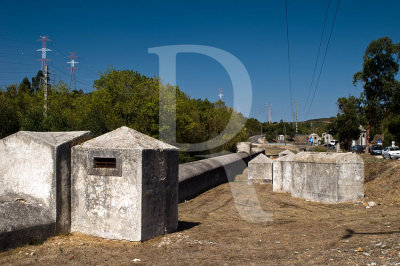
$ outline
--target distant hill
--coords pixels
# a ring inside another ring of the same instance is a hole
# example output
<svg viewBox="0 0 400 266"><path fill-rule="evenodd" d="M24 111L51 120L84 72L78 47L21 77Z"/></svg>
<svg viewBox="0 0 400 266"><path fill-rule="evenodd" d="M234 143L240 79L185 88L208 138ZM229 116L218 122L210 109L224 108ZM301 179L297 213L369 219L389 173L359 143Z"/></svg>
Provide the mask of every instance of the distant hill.
<svg viewBox="0 0 400 266"><path fill-rule="evenodd" d="M336 117L332 117L328 118L324 118L312 119L304 121L302 122L305 123L319 123L317 122L324 123L331 123L331 121Z"/></svg>
<svg viewBox="0 0 400 266"><path fill-rule="evenodd" d="M320 137L321 135L321 134L327 131L327 128L328 126L332 121L335 117L332 117L328 118L324 118L312 119L304 121L299 123L299 127L301 127L302 134L303 133L307 134L312 133L317 133Z"/></svg>

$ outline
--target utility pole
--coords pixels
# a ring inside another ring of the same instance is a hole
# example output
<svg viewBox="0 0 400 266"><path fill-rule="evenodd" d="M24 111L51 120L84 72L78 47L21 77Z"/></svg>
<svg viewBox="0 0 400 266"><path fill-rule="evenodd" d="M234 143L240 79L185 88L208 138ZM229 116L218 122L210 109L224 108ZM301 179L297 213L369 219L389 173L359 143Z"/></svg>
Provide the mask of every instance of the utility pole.
<svg viewBox="0 0 400 266"><path fill-rule="evenodd" d="M286 125L284 121L284 137L285 147L286 145Z"/></svg>
<svg viewBox="0 0 400 266"><path fill-rule="evenodd" d="M266 123L269 123L269 114L268 103L266 103Z"/></svg>
<svg viewBox="0 0 400 266"><path fill-rule="evenodd" d="M272 121L272 109L270 106L269 113L269 122L271 125Z"/></svg>
<svg viewBox="0 0 400 266"><path fill-rule="evenodd" d="M48 67L49 66L45 65L44 74L44 115L47 119L48 113Z"/></svg>
<svg viewBox="0 0 400 266"><path fill-rule="evenodd" d="M299 130L297 123L297 109L298 101L296 101L296 135L298 132L298 128Z"/></svg>

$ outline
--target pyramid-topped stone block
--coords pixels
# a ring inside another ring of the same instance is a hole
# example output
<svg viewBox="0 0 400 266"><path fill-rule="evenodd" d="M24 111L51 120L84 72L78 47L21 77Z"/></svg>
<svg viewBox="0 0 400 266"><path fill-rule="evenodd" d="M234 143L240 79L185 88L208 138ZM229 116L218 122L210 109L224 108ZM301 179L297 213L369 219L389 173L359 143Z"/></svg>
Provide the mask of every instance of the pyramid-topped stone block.
<svg viewBox="0 0 400 266"><path fill-rule="evenodd" d="M135 241L142 241L177 229L178 219L178 148L143 134L127 127L122 127L74 147L72 154L73 165L72 192L72 231L76 231L105 238Z"/></svg>
<svg viewBox="0 0 400 266"><path fill-rule="evenodd" d="M0 196L11 197L17 197L24 201L31 201L36 203L48 213L49 221L52 226L50 235L56 232L61 233L68 233L70 228L71 154L71 147L88 139L92 136L89 131L60 132L42 132L20 131L0 140ZM21 217L21 221L34 219L34 217ZM25 227L30 227L28 223L17 228L21 230Z"/></svg>
<svg viewBox="0 0 400 266"><path fill-rule="evenodd" d="M296 154L291 151L287 149L279 153L279 158L283 157L284 156L290 155L294 155Z"/></svg>
<svg viewBox="0 0 400 266"><path fill-rule="evenodd" d="M269 158L263 154L260 154L248 163L248 183L250 184L259 183L257 184L271 183L272 181L272 173L273 175L272 169L272 165L273 161Z"/></svg>
<svg viewBox="0 0 400 266"><path fill-rule="evenodd" d="M273 191L276 192L289 192L290 194L292 187L292 169L294 157L297 156L293 153L281 157L281 156L273 162Z"/></svg>

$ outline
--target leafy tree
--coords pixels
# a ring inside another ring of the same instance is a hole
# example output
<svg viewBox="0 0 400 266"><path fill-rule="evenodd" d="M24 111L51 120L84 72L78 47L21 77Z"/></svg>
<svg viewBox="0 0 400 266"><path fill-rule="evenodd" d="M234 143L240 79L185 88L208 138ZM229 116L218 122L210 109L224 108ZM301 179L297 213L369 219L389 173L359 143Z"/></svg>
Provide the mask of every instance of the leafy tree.
<svg viewBox="0 0 400 266"><path fill-rule="evenodd" d="M266 140L269 141L275 142L276 140L277 133L276 128L274 124L266 123L264 123L263 126L265 133Z"/></svg>
<svg viewBox="0 0 400 266"><path fill-rule="evenodd" d="M0 132L0 138L4 138L10 134L18 131L20 127L19 120L16 111L16 106L12 98L7 97L7 93L0 91L0 125L1 123Z"/></svg>
<svg viewBox="0 0 400 266"><path fill-rule="evenodd" d="M33 88L32 90L31 84L28 78L26 76L20 84L18 88L18 90L22 93L27 93L32 94L33 92Z"/></svg>
<svg viewBox="0 0 400 266"><path fill-rule="evenodd" d="M371 42L366 49L363 58L363 69L353 75L353 82L354 86L358 82L362 83L364 90L361 96L363 102L366 120L367 122L367 141L369 141L371 128L372 127L378 128L382 119L388 110L387 108L390 104L393 98L393 95L396 94L396 86L398 89L398 83L395 79L399 69L399 65L398 63L400 51L400 44L396 44L388 37L383 37Z"/></svg>
<svg viewBox="0 0 400 266"><path fill-rule="evenodd" d="M41 71L43 70L39 70L36 76L32 78L32 87L34 91L38 91L40 88L41 81L43 80L44 76L43 72Z"/></svg>
<svg viewBox="0 0 400 266"><path fill-rule="evenodd" d="M158 79L153 77L147 77L131 70L117 70L109 68L94 83L95 90L86 94L81 91L71 90L66 84L61 82L48 89L48 116L44 116L44 96L39 84L43 74L40 70L32 80L32 85L26 77L18 86L14 85L10 86L4 91L0 91L0 122L2 126L0 130L0 137L4 137L19 130L48 131L89 130L96 136L103 134L124 125L135 129L145 134L159 138L159 92L161 88L172 92L176 91L177 141L181 143L197 143L206 141L222 133L231 119L235 126L245 125L245 118L221 101L214 103L207 100L192 99L177 87L168 86L164 87ZM226 142L220 147L201 153L185 153L180 156L182 162L194 160L197 154L217 153L223 150L235 151L236 142L247 140L249 136L243 128L239 133L235 134L228 130L222 137ZM173 94L165 96L172 98ZM171 108L171 106L166 106L162 108Z"/></svg>
<svg viewBox="0 0 400 266"><path fill-rule="evenodd" d="M400 116L398 115L391 119L389 123L388 128L389 133L393 136L390 141L394 139L399 146L400 140Z"/></svg>
<svg viewBox="0 0 400 266"><path fill-rule="evenodd" d="M354 96L350 96L349 98L342 97L338 99L337 103L339 111L336 118L332 124L330 132L336 134L340 142L342 142L345 146L345 148L349 150L351 146L352 140L357 139L360 135L361 131L359 129L360 121L358 112L358 108L360 104L360 100Z"/></svg>
<svg viewBox="0 0 400 266"><path fill-rule="evenodd" d="M248 118L250 119L247 119L245 126L250 136L257 135L261 133L261 124L257 119L253 118Z"/></svg>

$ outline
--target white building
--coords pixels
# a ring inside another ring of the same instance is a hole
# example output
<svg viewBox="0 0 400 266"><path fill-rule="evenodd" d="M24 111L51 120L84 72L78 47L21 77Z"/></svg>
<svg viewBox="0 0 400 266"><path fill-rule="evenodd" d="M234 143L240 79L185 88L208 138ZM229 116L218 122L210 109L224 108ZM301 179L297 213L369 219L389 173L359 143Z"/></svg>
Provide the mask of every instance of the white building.
<svg viewBox="0 0 400 266"><path fill-rule="evenodd" d="M334 139L332 135L328 133L324 132L323 134L322 132L322 139L323 139L325 144L331 143L329 142L334 140Z"/></svg>
<svg viewBox="0 0 400 266"><path fill-rule="evenodd" d="M317 145L320 144L321 140L321 139L318 134L314 133L313 133L309 135L309 139L310 138L312 139L312 143L313 145Z"/></svg>

